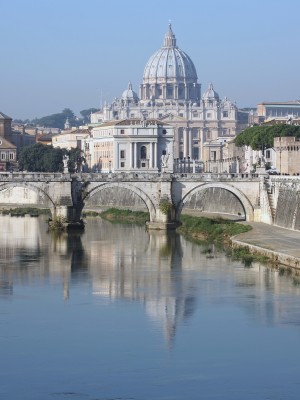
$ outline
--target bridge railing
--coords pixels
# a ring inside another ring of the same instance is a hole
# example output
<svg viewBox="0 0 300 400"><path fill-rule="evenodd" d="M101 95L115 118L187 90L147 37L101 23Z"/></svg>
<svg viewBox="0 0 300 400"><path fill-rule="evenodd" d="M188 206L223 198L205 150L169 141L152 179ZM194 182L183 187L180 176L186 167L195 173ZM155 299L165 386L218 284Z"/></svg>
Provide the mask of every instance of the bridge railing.
<svg viewBox="0 0 300 400"><path fill-rule="evenodd" d="M260 179L261 175L254 173L249 174L241 173L196 173L162 173L132 172L128 173L122 172L117 173L80 173L72 174L72 177L79 180L102 181L118 181L122 180L133 181L144 181L175 180L185 179L189 180L204 181L212 180L216 181L225 180L247 180Z"/></svg>
<svg viewBox="0 0 300 400"><path fill-rule="evenodd" d="M44 182L57 181L69 181L73 180L84 181L97 181L102 182L125 181L158 181L163 180L167 181L172 180L183 180L206 181L219 181L242 180L257 180L264 175L253 173L205 173L201 172L189 173L158 173L136 172L131 172L127 173L123 172L111 173L76 173L72 174L68 173L52 173L30 172L0 172L0 181L4 182L7 181L40 181ZM294 178L299 180L299 176Z"/></svg>
<svg viewBox="0 0 300 400"><path fill-rule="evenodd" d="M70 174L58 173L52 173L30 172L0 172L0 181L18 181L22 180L27 181L60 181L71 180L71 176Z"/></svg>

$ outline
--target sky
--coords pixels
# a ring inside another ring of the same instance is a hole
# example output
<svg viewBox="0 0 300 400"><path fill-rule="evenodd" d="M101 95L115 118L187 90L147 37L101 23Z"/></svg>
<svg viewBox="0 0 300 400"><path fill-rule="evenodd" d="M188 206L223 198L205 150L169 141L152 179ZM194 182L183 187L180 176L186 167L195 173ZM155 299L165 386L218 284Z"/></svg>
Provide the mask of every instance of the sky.
<svg viewBox="0 0 300 400"><path fill-rule="evenodd" d="M300 53L299 49L300 29L300 0L216 0L212 1L196 0L40 0L0 0L0 111L15 119L33 119L60 112L65 108L70 108L79 117L80 111L92 107L99 108L105 101L110 102L116 97L120 97L130 81L138 94L144 68L151 55L162 47L164 37L170 21L177 40L177 46L188 54L195 65L203 93L211 81L221 98L227 97L241 107L253 107L263 101L283 101L300 99Z"/></svg>

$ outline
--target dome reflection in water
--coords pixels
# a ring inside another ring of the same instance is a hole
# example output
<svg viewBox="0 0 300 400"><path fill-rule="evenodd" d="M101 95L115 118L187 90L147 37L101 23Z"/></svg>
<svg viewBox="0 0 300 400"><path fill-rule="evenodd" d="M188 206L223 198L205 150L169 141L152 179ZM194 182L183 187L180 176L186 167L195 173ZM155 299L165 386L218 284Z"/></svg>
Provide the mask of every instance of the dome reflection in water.
<svg viewBox="0 0 300 400"><path fill-rule="evenodd" d="M147 232L143 226L112 224L98 218L88 219L85 233L55 236L48 234L46 221L42 218L1 216L0 259L1 399L51 399L55 398L98 399L226 399L251 399L276 398L295 399L298 392L299 363L296 348L299 337L299 287L296 279L257 264L247 267L227 257L225 253L211 244L201 245L188 241L174 232Z"/></svg>

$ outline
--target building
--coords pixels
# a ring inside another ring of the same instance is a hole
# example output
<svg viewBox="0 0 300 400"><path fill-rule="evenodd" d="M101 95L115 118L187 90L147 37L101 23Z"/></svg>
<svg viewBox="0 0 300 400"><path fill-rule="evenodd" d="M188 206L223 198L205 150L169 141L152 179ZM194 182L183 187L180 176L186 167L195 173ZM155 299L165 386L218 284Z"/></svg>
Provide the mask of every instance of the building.
<svg viewBox="0 0 300 400"><path fill-rule="evenodd" d="M238 111L236 105L227 98L221 99L210 82L207 89L201 96L201 85L198 81L197 71L192 60L185 52L178 48L176 39L170 24L164 39L163 46L150 57L145 67L139 95L134 91L131 82L120 98L116 98L111 104L105 103L102 109L91 115L91 123L95 125L107 122L112 120L139 119L159 120L163 123L171 124L174 128L174 157L181 159L186 158L200 160L210 157L209 150L213 141L220 148L225 142L235 137L241 130L238 120Z"/></svg>
<svg viewBox="0 0 300 400"><path fill-rule="evenodd" d="M12 119L0 111L0 171L11 171L17 168L17 149L15 145L10 141L11 137L12 129L11 130Z"/></svg>
<svg viewBox="0 0 300 400"><path fill-rule="evenodd" d="M291 118L300 118L300 100L293 100L295 101L279 102L263 102L257 105L257 116L261 122L264 121L275 119L280 119L284 120Z"/></svg>
<svg viewBox="0 0 300 400"><path fill-rule="evenodd" d="M282 174L295 175L300 175L300 142L298 138L292 137L274 137L274 145L273 149L274 149L276 156L275 168Z"/></svg>
<svg viewBox="0 0 300 400"><path fill-rule="evenodd" d="M174 130L172 126L159 120L151 119L141 119L132 118L129 119L106 122L92 129L92 137L85 140L85 156L89 167L92 171L103 172L135 172L139 171L156 172L160 171L165 172L173 172L173 154Z"/></svg>
<svg viewBox="0 0 300 400"><path fill-rule="evenodd" d="M85 140L89 138L91 135L90 129L86 128L76 128L72 129L63 131L61 133L52 136L52 143L53 147L65 148L65 149L69 150L72 148L78 148L83 151L84 151L84 146Z"/></svg>

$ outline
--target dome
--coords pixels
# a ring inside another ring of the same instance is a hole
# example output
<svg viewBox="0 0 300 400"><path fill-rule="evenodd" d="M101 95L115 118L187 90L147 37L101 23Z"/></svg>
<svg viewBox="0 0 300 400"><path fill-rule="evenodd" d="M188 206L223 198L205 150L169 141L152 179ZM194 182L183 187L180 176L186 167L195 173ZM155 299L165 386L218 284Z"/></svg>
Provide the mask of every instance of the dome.
<svg viewBox="0 0 300 400"><path fill-rule="evenodd" d="M178 101L182 103L187 102L198 102L201 97L201 85L197 83L197 73L194 64L188 55L177 47L175 35L172 30L171 24L169 24L169 28L164 38L164 43L162 48L154 53L149 59L144 70L143 82L140 87L141 101L145 102L149 100L153 100L157 103Z"/></svg>
<svg viewBox="0 0 300 400"><path fill-rule="evenodd" d="M167 80L169 79L184 82L197 82L197 75L195 67L190 57L176 46L176 38L169 23L169 29L165 36L163 47L152 55L149 59L144 70L144 73L143 77L144 83L162 78Z"/></svg>
<svg viewBox="0 0 300 400"><path fill-rule="evenodd" d="M213 89L213 87L212 83L210 83L208 88L206 92L203 95L203 100L214 100L219 101L219 96L217 92Z"/></svg>
<svg viewBox="0 0 300 400"><path fill-rule="evenodd" d="M139 100L137 93L133 91L131 82L129 82L128 87L122 94L122 100L132 103L137 103Z"/></svg>

